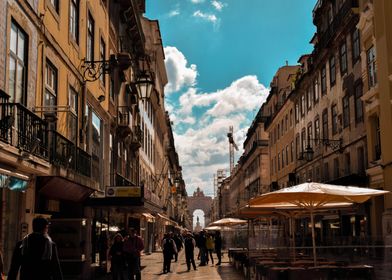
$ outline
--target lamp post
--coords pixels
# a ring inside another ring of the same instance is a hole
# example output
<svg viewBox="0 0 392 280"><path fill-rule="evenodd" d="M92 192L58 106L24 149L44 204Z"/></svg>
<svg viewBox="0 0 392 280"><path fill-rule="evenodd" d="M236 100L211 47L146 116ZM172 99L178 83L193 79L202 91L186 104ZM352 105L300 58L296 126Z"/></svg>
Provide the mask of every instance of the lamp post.
<svg viewBox="0 0 392 280"><path fill-rule="evenodd" d="M324 138L320 139L308 139L308 143L306 148L305 149L302 153L302 155L301 159L303 159L307 161L308 162L312 161L314 156L314 151L311 145L310 146L310 141L317 142L321 142L322 146L330 147L333 151L337 153L341 153L343 152L342 147L342 139L331 139Z"/></svg>

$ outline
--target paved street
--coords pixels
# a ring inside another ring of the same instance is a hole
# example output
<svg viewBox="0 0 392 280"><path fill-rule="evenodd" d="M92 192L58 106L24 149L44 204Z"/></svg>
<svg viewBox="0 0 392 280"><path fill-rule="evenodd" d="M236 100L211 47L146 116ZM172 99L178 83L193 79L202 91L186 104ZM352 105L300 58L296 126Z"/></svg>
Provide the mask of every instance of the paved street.
<svg viewBox="0 0 392 280"><path fill-rule="evenodd" d="M178 263L173 262L171 268L172 272L167 274L162 274L163 262L163 258L162 253L158 252L150 255L146 255L142 256L142 280L175 280L190 279L195 280L199 279L218 280L241 280L245 278L231 267L226 252L222 260L222 265L218 267L210 264L207 266L199 267L198 265L199 261L196 259L197 271L192 270L188 273L185 261L185 255L183 249L179 255ZM98 279L101 280L107 280L111 279L109 274L106 278Z"/></svg>

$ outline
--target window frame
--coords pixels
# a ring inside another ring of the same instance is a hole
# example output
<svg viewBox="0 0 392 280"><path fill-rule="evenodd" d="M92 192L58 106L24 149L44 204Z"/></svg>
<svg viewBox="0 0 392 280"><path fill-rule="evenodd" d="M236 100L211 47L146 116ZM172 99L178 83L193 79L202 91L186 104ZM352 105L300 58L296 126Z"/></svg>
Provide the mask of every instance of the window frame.
<svg viewBox="0 0 392 280"><path fill-rule="evenodd" d="M355 65L357 61L359 61L361 56L360 37L359 29L355 28L351 35L352 45L352 64Z"/></svg>
<svg viewBox="0 0 392 280"><path fill-rule="evenodd" d="M367 67L368 83L368 88L371 89L371 88L376 86L377 82L377 77L376 58L376 49L373 44L371 47L367 49L366 54ZM371 57L369 56L372 55Z"/></svg>
<svg viewBox="0 0 392 280"><path fill-rule="evenodd" d="M345 39L341 44L339 49L340 57L340 70L341 76L342 76L347 73L348 69L347 52L347 44ZM344 46L344 51L343 49ZM344 66L346 67L343 67Z"/></svg>
<svg viewBox="0 0 392 280"><path fill-rule="evenodd" d="M9 44L8 78L8 92L10 96L10 102L26 104L27 94L28 69L28 65L29 39L28 34L21 27L17 22L12 19L11 23L9 39ZM21 34L23 38L23 55L19 55L20 47L19 41ZM15 36L16 41L15 44L15 50L12 49L12 33L14 29L16 31ZM13 80L11 80L11 61L15 62L14 69ZM18 82L21 78L20 87L20 96L16 96L17 94ZM22 70L18 71L18 66L21 66ZM18 75L19 72L22 76L20 79ZM11 87L13 88L11 95Z"/></svg>
<svg viewBox="0 0 392 280"><path fill-rule="evenodd" d="M363 84L361 80L360 80L356 82L354 86L354 94L355 116L355 120L356 124L363 122L364 118L364 112L363 103L361 99L361 98L363 94ZM360 109L359 111L359 107L360 105Z"/></svg>
<svg viewBox="0 0 392 280"><path fill-rule="evenodd" d="M330 84L331 89L336 83L336 60L335 55L332 55L329 59L329 68Z"/></svg>
<svg viewBox="0 0 392 280"><path fill-rule="evenodd" d="M45 93L43 97L44 99L44 103L43 101L44 106L57 106L58 90L58 70L54 65L49 59L46 59L45 68ZM48 95L50 95L50 99L47 98ZM53 104L52 105L52 100L54 100ZM49 79L50 76L50 81ZM51 107L50 110L52 109Z"/></svg>
<svg viewBox="0 0 392 280"><path fill-rule="evenodd" d="M343 96L342 100L343 118L343 128L345 128L349 126L350 124L350 108L349 99L349 95L344 95L346 96Z"/></svg>
<svg viewBox="0 0 392 280"><path fill-rule="evenodd" d="M78 46L80 38L79 40L80 33L79 30L80 30L79 26L80 14L80 0L70 0L69 13L69 31L70 37ZM76 11L74 15L73 16L72 11Z"/></svg>
<svg viewBox="0 0 392 280"><path fill-rule="evenodd" d="M89 61L94 61L94 52L95 32L95 22L93 17L90 11L88 11L87 26L87 34L86 39L87 37L86 52L86 60Z"/></svg>
<svg viewBox="0 0 392 280"><path fill-rule="evenodd" d="M331 113L332 129L332 135L336 135L338 132L338 117L337 104L333 104L331 107Z"/></svg>
<svg viewBox="0 0 392 280"><path fill-rule="evenodd" d="M324 109L322 113L322 139L328 139L329 135L328 118L328 110L326 109Z"/></svg>
<svg viewBox="0 0 392 280"><path fill-rule="evenodd" d="M326 65L324 65L321 70L321 94L324 95L327 93L327 84L326 69Z"/></svg>

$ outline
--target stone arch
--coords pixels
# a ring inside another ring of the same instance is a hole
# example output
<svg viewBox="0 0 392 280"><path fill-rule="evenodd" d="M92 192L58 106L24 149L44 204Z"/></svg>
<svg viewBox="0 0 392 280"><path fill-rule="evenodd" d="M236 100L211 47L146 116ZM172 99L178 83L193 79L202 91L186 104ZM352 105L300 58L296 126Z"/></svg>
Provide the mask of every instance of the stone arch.
<svg viewBox="0 0 392 280"><path fill-rule="evenodd" d="M205 220L205 225L208 225L211 221L212 198L204 195L203 191L198 187L191 197L188 197L187 201L188 209L192 216L192 222L193 220L193 215L194 211L199 209L203 211Z"/></svg>

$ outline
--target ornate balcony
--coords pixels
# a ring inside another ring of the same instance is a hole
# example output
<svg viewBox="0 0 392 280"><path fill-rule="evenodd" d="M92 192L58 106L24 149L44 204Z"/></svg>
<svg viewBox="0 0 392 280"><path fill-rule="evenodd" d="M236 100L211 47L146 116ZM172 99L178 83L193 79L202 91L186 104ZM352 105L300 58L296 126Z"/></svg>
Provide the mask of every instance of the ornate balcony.
<svg viewBox="0 0 392 280"><path fill-rule="evenodd" d="M3 102L7 100L3 94L0 99L3 103L0 103L0 140L18 148L22 152L22 156L30 154L46 159L49 159L48 148L48 142L47 123L32 112L20 103L11 103Z"/></svg>
<svg viewBox="0 0 392 280"><path fill-rule="evenodd" d="M117 133L119 138L122 139L126 138L131 132L132 121L131 120L131 112L128 106L120 106L118 107L117 120Z"/></svg>

